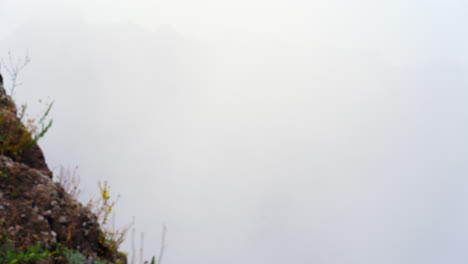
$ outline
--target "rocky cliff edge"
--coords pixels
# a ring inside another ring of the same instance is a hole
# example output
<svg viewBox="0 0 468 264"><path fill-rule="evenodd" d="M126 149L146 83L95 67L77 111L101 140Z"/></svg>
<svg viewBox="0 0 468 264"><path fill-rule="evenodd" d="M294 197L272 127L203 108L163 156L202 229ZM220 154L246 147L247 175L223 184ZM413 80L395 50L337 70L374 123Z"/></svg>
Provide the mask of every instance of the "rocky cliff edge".
<svg viewBox="0 0 468 264"><path fill-rule="evenodd" d="M53 174L46 164L44 156L37 142L32 141L32 136L21 122L18 116L17 109L13 101L6 93L4 88L0 84L0 246L8 244L19 252L38 245L50 251L57 251L58 246L67 248L79 252L86 257L86 263L94 263L98 258L105 263L126 263L123 259L118 260L118 252L106 245L97 217L86 207L69 195L60 184L52 181ZM55 254L43 260L40 263L68 263L63 255ZM34 144L25 145L32 142Z"/></svg>

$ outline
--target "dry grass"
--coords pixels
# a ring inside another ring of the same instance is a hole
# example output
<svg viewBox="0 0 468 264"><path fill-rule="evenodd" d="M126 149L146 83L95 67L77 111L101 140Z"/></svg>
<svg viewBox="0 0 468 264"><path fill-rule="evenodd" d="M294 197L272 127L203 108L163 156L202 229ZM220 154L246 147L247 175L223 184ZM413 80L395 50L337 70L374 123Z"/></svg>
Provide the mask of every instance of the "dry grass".
<svg viewBox="0 0 468 264"><path fill-rule="evenodd" d="M61 184L65 191L69 194L74 198L78 200L79 197L81 193L81 186L80 188L81 181L80 176L78 173L78 166L73 167L73 168L61 166L59 169L59 171L55 176L56 181Z"/></svg>

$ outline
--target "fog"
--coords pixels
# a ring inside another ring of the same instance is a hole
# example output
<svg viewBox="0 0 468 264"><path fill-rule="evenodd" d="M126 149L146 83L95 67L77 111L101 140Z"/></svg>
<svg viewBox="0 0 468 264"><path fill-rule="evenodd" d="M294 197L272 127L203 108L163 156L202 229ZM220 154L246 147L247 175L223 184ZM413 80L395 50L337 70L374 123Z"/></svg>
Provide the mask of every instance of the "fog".
<svg viewBox="0 0 468 264"><path fill-rule="evenodd" d="M55 101L52 115L55 125L40 143L51 168L77 165L83 182L83 202L98 191L97 182L108 180L113 197L121 194L115 210L116 226L125 226L135 217L138 243L140 231L145 233L145 259L159 252L162 223L168 227L164 264L194 263L215 264L245 263L364 264L465 263L468 258L468 161L468 76L468 4L464 1L349 1L251 0L228 1L198 0L151 1L147 0L63 1L0 0L0 55L5 58L9 49L18 58L28 52L32 60L21 76L22 85L15 90L17 102L27 102L33 112L40 109L39 99ZM122 248L131 252L130 236Z"/></svg>

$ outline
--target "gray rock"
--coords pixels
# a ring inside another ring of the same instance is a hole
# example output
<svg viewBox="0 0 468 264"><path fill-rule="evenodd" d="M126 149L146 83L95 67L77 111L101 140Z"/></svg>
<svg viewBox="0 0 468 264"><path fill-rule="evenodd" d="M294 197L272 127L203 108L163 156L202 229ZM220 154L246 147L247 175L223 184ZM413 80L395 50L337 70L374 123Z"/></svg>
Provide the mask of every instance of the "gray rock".
<svg viewBox="0 0 468 264"><path fill-rule="evenodd" d="M61 224L67 224L68 222L68 220L66 216L60 216L58 222Z"/></svg>

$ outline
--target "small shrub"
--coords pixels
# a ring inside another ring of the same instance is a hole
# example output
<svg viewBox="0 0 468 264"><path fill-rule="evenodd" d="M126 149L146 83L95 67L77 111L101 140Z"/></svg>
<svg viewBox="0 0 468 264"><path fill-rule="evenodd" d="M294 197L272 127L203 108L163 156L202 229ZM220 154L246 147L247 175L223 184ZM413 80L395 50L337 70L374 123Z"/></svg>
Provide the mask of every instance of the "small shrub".
<svg viewBox="0 0 468 264"><path fill-rule="evenodd" d="M37 143L41 138L45 136L45 135L51 127L53 123L53 120L49 118L49 115L54 103L54 102L46 103L45 104L46 108L40 115L38 118L29 118L28 120L24 120L20 119L20 121L26 124L26 128L31 137L23 147L26 150L30 149L33 145Z"/></svg>
<svg viewBox="0 0 468 264"><path fill-rule="evenodd" d="M127 233L130 226L121 229L109 228L107 225L108 219L113 210L114 207L119 198L111 200L110 191L110 186L106 181L103 183L98 182L100 193L99 198L95 200L93 199L89 201L87 207L96 215L101 226L102 232L99 238L102 245L107 248L112 252L117 252L120 246L124 241Z"/></svg>
<svg viewBox="0 0 468 264"><path fill-rule="evenodd" d="M0 113L0 154L9 156L15 160L19 160L22 155L24 151L28 149L26 146L30 144L27 143L32 141L32 135L27 129L17 118L13 113L3 109Z"/></svg>
<svg viewBox="0 0 468 264"><path fill-rule="evenodd" d="M46 259L53 255L54 253L44 249L40 244L29 248L25 251L21 252L16 252L15 248L8 242L0 247L0 263L18 264L25 263L35 263L40 260Z"/></svg>
<svg viewBox="0 0 468 264"><path fill-rule="evenodd" d="M84 255L80 252L75 250L72 250L67 248L63 250L63 254L69 264L80 264L84 263L85 259Z"/></svg>

